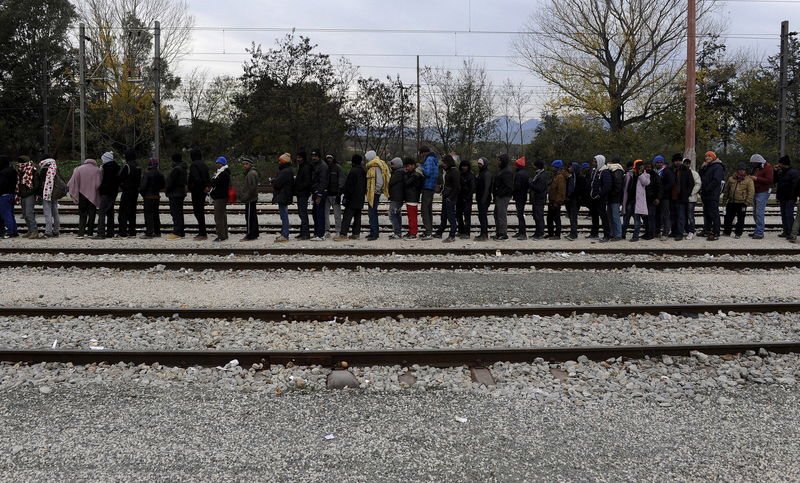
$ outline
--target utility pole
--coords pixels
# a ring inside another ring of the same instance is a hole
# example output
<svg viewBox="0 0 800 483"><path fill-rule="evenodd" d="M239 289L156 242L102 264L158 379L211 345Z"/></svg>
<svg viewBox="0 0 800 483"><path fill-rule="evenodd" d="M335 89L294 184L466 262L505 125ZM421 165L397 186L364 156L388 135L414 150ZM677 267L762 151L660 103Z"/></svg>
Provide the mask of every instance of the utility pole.
<svg viewBox="0 0 800 483"><path fill-rule="evenodd" d="M155 159L159 159L160 149L160 107L161 103L160 94L161 83L160 74L160 65L161 59L160 54L161 50L160 41L160 21L155 21L154 33L155 53L153 70L155 75L155 88L154 99L155 115L154 128L155 130L153 155Z"/></svg>
<svg viewBox="0 0 800 483"><path fill-rule="evenodd" d="M781 24L780 49L780 80L779 78L780 94L779 123L779 156L783 157L785 153L786 123L786 103L787 79L788 57L789 25L789 21L783 21Z"/></svg>
<svg viewBox="0 0 800 483"><path fill-rule="evenodd" d="M405 86L401 83L399 84L400 102L400 148L401 156L405 154L405 122L404 113L405 90L411 88Z"/></svg>
<svg viewBox="0 0 800 483"><path fill-rule="evenodd" d="M85 68L85 42L86 38L85 33L85 26L82 22L79 26L79 62L80 84L80 102L79 106L80 112L80 153L81 157L79 161L82 163L86 158L86 147L85 124L86 111L85 110L86 87Z"/></svg>
<svg viewBox="0 0 800 483"><path fill-rule="evenodd" d="M42 115L43 123L43 150L42 155L47 155L49 152L49 129L48 106L48 87L49 81L47 75L47 61L45 55L42 58Z"/></svg>
<svg viewBox="0 0 800 483"><path fill-rule="evenodd" d="M696 169L695 129L696 119L696 49L696 9L695 0L688 0L687 37L687 76L686 99L685 132L685 148L684 157L690 159L692 169Z"/></svg>
<svg viewBox="0 0 800 483"><path fill-rule="evenodd" d="M421 143L421 131L420 108L421 103L420 100L420 73L419 54L416 57L416 75L417 79L416 86L416 93L417 101L416 112L417 116L416 131L416 150L418 154Z"/></svg>

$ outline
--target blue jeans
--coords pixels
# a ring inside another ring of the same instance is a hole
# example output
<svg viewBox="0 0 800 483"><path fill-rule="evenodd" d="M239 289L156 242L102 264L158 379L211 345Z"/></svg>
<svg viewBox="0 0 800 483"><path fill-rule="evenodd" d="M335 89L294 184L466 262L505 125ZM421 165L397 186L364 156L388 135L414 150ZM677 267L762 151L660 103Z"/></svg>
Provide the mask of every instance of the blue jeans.
<svg viewBox="0 0 800 483"><path fill-rule="evenodd" d="M769 191L761 193L756 193L754 198L753 205L754 212L755 230L754 234L763 236L765 227L765 210L768 198L769 198Z"/></svg>
<svg viewBox="0 0 800 483"><path fill-rule="evenodd" d="M379 226L378 209L381 193L379 192L374 194L373 204L369 207L368 211L368 215L370 227L370 237L375 238L379 237Z"/></svg>
<svg viewBox="0 0 800 483"><path fill-rule="evenodd" d="M695 212L696 202L690 202L687 204L686 215L686 223L685 230L686 234L690 233L695 234Z"/></svg>
<svg viewBox="0 0 800 483"><path fill-rule="evenodd" d="M643 215L633 213L632 215L634 222L634 227L632 236L632 240L638 240L639 238L642 222Z"/></svg>
<svg viewBox="0 0 800 483"><path fill-rule="evenodd" d="M450 227L448 238L455 238L457 231L457 222L455 212L455 202L454 202L447 198L443 198L442 204L440 224L436 234L442 236L449 223Z"/></svg>
<svg viewBox="0 0 800 483"><path fill-rule="evenodd" d="M297 199L298 213L300 220L300 236L310 236L310 231L308 215L308 196L299 196L298 194Z"/></svg>
<svg viewBox="0 0 800 483"><path fill-rule="evenodd" d="M621 204L617 203L609 203L607 206L607 213L609 220L610 234L612 238L621 238L621 227L620 210Z"/></svg>
<svg viewBox="0 0 800 483"><path fill-rule="evenodd" d="M319 238L323 238L326 232L325 223L328 217L325 211L327 196L324 192L322 197L320 197L318 202L316 196L312 196L312 213L314 225L314 237Z"/></svg>
<svg viewBox="0 0 800 483"><path fill-rule="evenodd" d="M404 202L402 201L390 201L389 212L389 218L392 224L394 234L398 236L402 236L402 215L401 213Z"/></svg>
<svg viewBox="0 0 800 483"><path fill-rule="evenodd" d="M280 218L281 220L281 229L280 234L285 238L289 238L289 224L288 205L282 204L278 204Z"/></svg>
<svg viewBox="0 0 800 483"><path fill-rule="evenodd" d="M791 231L794 220L794 213L795 201L780 201L780 209L782 224L783 229L784 233L788 235Z"/></svg>
<svg viewBox="0 0 800 483"><path fill-rule="evenodd" d="M0 196L0 217L2 220L5 227L5 233L8 235L14 235L18 234L16 221L14 217L14 204L15 194L8 194Z"/></svg>

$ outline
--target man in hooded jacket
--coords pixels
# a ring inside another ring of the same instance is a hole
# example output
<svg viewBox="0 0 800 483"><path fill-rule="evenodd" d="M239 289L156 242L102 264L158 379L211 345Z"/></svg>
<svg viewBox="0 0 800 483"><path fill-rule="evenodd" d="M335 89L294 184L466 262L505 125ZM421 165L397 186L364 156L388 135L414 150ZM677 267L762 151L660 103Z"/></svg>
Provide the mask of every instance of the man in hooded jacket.
<svg viewBox="0 0 800 483"><path fill-rule="evenodd" d="M329 171L327 163L322 160L319 149L311 152L311 167L312 217L314 225L314 235L311 241L323 241L326 234L325 227L325 223L328 217L325 211L329 181Z"/></svg>
<svg viewBox="0 0 800 483"><path fill-rule="evenodd" d="M100 201L97 218L97 234L95 238L112 238L115 232L114 207L119 190L119 177L120 167L114 159L113 152L106 152L101 157L101 169L102 177L99 189Z"/></svg>
<svg viewBox="0 0 800 483"><path fill-rule="evenodd" d="M432 239L433 229L433 200L435 189L438 184L439 174L439 162L436 155L431 149L426 146L419 147L419 157L422 161L420 168L422 170L424 177L421 196L421 210L424 232L420 238L422 240L428 240Z"/></svg>
<svg viewBox="0 0 800 483"><path fill-rule="evenodd" d="M542 239L545 235L545 208L548 188L552 180L552 175L548 171L544 169L544 163L540 160L536 160L534 164L536 171L529 182L530 200L532 207L532 216L534 221L535 229L533 239Z"/></svg>
<svg viewBox="0 0 800 483"><path fill-rule="evenodd" d="M298 240L307 240L311 239L308 215L309 196L311 196L312 180L312 175L313 169L310 163L306 159L306 153L302 151L296 154L296 158L298 166L294 184L294 193L296 197L298 210L298 215L300 219L300 232L295 238Z"/></svg>
<svg viewBox="0 0 800 483"><path fill-rule="evenodd" d="M513 195L513 179L514 175L511 168L509 155L504 154L498 155L499 170L494 180L493 188L493 192L495 203L494 218L495 216L496 233L493 239L500 241L508 240L507 229L507 213L508 205Z"/></svg>
<svg viewBox="0 0 800 483"><path fill-rule="evenodd" d="M586 237L591 239L599 237L600 229L602 227L603 235L602 240L609 241L611 234L607 210L608 194L611 188L612 181L611 174L607 169L605 156L601 155L596 155L593 159L594 168L591 169L589 182L590 200L590 211L592 218L590 234Z"/></svg>
<svg viewBox="0 0 800 483"><path fill-rule="evenodd" d="M359 154L354 154L351 159L351 167L342 190L342 204L345 208L342 220L342 225L340 233L334 240L337 241L346 241L348 238L347 233L352 221L352 234L349 238L355 240L360 239L361 219L361 215L365 201L367 188L366 172L362 165L362 158Z"/></svg>
<svg viewBox="0 0 800 483"><path fill-rule="evenodd" d="M183 158L181 153L176 153L171 156L172 168L166 180L165 193L169 202L169 209L173 224L173 228L172 233L166 239L173 240L181 239L185 237L184 201L187 193L187 173Z"/></svg>
<svg viewBox="0 0 800 483"><path fill-rule="evenodd" d="M137 164L135 151L131 149L125 152L125 163L121 168L119 172L119 179L121 192L118 221L119 226L118 228L120 237L136 237L136 210L140 184L142 176L142 170Z"/></svg>
<svg viewBox="0 0 800 483"><path fill-rule="evenodd" d="M719 239L720 231L720 220L719 205L723 179L725 174L725 168L714 152L708 151L704 157L705 161L699 170L701 181L701 189L700 193L703 209L704 226L702 236L706 236L708 241L715 241Z"/></svg>
<svg viewBox="0 0 800 483"><path fill-rule="evenodd" d="M471 169L471 163L466 160L462 160L459 165L460 177L460 189L456 211L456 216L458 224L459 237L462 239L469 239L471 231L472 204L476 181Z"/></svg>
<svg viewBox="0 0 800 483"><path fill-rule="evenodd" d="M529 179L527 170L525 157L521 157L514 162L515 169L513 181L513 192L512 196L515 204L516 214L518 223L517 232L514 236L515 239L522 240L527 240L527 228L524 209L526 204L529 186L528 179Z"/></svg>
<svg viewBox="0 0 800 483"><path fill-rule="evenodd" d="M205 219L205 203L211 185L210 178L209 167L202 159L202 152L198 149L194 149L190 151L191 163L188 176L188 188L191 195L193 214L197 221L198 225L198 235L194 236L194 240L199 241L207 240L207 231Z"/></svg>

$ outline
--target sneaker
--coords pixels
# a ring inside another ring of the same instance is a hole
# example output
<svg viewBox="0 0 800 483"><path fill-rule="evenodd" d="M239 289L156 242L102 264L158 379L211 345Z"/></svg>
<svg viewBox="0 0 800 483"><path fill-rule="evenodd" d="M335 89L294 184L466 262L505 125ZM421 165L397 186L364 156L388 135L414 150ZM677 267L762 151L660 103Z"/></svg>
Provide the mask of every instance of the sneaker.
<svg viewBox="0 0 800 483"><path fill-rule="evenodd" d="M367 236L366 239L368 241L374 241L378 239L379 238L378 236L374 236L370 235L371 236Z"/></svg>
<svg viewBox="0 0 800 483"><path fill-rule="evenodd" d="M591 234L584 237L587 239L599 239L599 236L597 235L593 235Z"/></svg>
<svg viewBox="0 0 800 483"><path fill-rule="evenodd" d="M173 240L182 239L185 237L175 234L171 234L166 237L167 240Z"/></svg>
<svg viewBox="0 0 800 483"><path fill-rule="evenodd" d="M348 239L348 237L343 235L339 235L333 238L335 239L332 239L336 242L340 242L347 241ZM283 237L278 237L281 238ZM278 241L277 239L276 242Z"/></svg>
<svg viewBox="0 0 800 483"><path fill-rule="evenodd" d="M764 236L762 235L757 235L753 234L752 236L751 234L751 238L759 240L764 238Z"/></svg>
<svg viewBox="0 0 800 483"><path fill-rule="evenodd" d="M225 239L218 237L216 238L211 242L221 242L225 240Z"/></svg>
<svg viewBox="0 0 800 483"><path fill-rule="evenodd" d="M711 234L707 237L707 241L715 241L719 240L719 237L715 235Z"/></svg>
<svg viewBox="0 0 800 483"><path fill-rule="evenodd" d="M410 233L408 233L403 236L404 239L416 239L417 237L417 235L414 235Z"/></svg>
<svg viewBox="0 0 800 483"><path fill-rule="evenodd" d="M695 238L695 234L693 233L689 233L686 235L686 239L689 240L691 240Z"/></svg>
<svg viewBox="0 0 800 483"><path fill-rule="evenodd" d="M459 238L462 239L469 240L471 238L470 234L466 233L464 234L459 235Z"/></svg>
<svg viewBox="0 0 800 483"><path fill-rule="evenodd" d="M239 242L247 242L256 240L256 238L254 238L244 237L240 239Z"/></svg>
<svg viewBox="0 0 800 483"><path fill-rule="evenodd" d="M540 240L546 238L542 235L535 235L531 237L534 240Z"/></svg>
<svg viewBox="0 0 800 483"><path fill-rule="evenodd" d="M577 238L577 236L573 235L569 235L565 237L568 241L575 241Z"/></svg>
<svg viewBox="0 0 800 483"><path fill-rule="evenodd" d="M392 240L402 239L403 237L400 235L393 233L391 234L390 234L388 238Z"/></svg>
<svg viewBox="0 0 800 483"><path fill-rule="evenodd" d="M299 235L295 236L296 241L297 240L310 240L310 235Z"/></svg>
<svg viewBox="0 0 800 483"><path fill-rule="evenodd" d="M456 241L456 238L454 237L448 237L441 242L446 243L452 243Z"/></svg>
<svg viewBox="0 0 800 483"><path fill-rule="evenodd" d="M434 238L441 239L443 235L441 234L443 233L435 233L431 236Z"/></svg>
<svg viewBox="0 0 800 483"><path fill-rule="evenodd" d="M619 237L613 237L609 240L612 242L617 242L623 240L623 238Z"/></svg>
<svg viewBox="0 0 800 483"><path fill-rule="evenodd" d="M678 242L683 240L683 237L681 236L677 236L673 239Z"/></svg>
<svg viewBox="0 0 800 483"><path fill-rule="evenodd" d="M324 237L313 237L309 239L311 240L309 241L316 242L324 241Z"/></svg>
<svg viewBox="0 0 800 483"><path fill-rule="evenodd" d="M358 240L360 239L360 235L350 235L348 238L351 240Z"/></svg>
<svg viewBox="0 0 800 483"><path fill-rule="evenodd" d="M289 241L288 238L282 236L278 236L274 241L274 243L284 243Z"/></svg>
<svg viewBox="0 0 800 483"><path fill-rule="evenodd" d="M610 241L610 239L608 238L603 237L598 240L601 243L606 243Z"/></svg>
<svg viewBox="0 0 800 483"><path fill-rule="evenodd" d="M428 234L425 234L421 236L418 238L422 241L428 241L433 239L433 237L432 236Z"/></svg>
<svg viewBox="0 0 800 483"><path fill-rule="evenodd" d="M481 235L476 237L472 240L479 242L485 242L489 240L488 236L486 235Z"/></svg>
<svg viewBox="0 0 800 483"><path fill-rule="evenodd" d="M198 241L204 241L208 239L209 238L205 235L195 235L197 236L193 237L193 240Z"/></svg>
<svg viewBox="0 0 800 483"><path fill-rule="evenodd" d="M521 241L526 240L528 239L527 235L523 234L518 235L514 236L514 238Z"/></svg>
<svg viewBox="0 0 800 483"><path fill-rule="evenodd" d="M151 239L154 237L149 235L144 234L137 237L140 239Z"/></svg>
<svg viewBox="0 0 800 483"><path fill-rule="evenodd" d="M497 241L506 241L510 238L506 235L497 235L491 238L494 240Z"/></svg>
<svg viewBox="0 0 800 483"><path fill-rule="evenodd" d="M639 238L637 237L633 237L628 241L631 242L638 242L639 240Z"/></svg>

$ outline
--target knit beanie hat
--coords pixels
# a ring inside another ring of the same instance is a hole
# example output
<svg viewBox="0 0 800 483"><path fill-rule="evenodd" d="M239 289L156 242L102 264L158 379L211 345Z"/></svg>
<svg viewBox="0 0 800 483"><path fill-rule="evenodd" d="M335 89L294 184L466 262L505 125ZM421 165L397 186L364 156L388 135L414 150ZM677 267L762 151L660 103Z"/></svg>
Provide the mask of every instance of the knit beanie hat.
<svg viewBox="0 0 800 483"><path fill-rule="evenodd" d="M556 160L551 163L552 168L553 167L559 169L563 168L563 161L561 160Z"/></svg>
<svg viewBox="0 0 800 483"><path fill-rule="evenodd" d="M678 153L674 153L672 157L672 162L681 161L682 163L683 158L682 154Z"/></svg>
<svg viewBox="0 0 800 483"><path fill-rule="evenodd" d="M662 162L663 164L664 160L664 157L661 155L656 155L653 161L655 163Z"/></svg>
<svg viewBox="0 0 800 483"><path fill-rule="evenodd" d="M477 161L478 166L481 167L485 166L487 165L487 161L486 158L482 157L480 157Z"/></svg>
<svg viewBox="0 0 800 483"><path fill-rule="evenodd" d="M712 151L710 151L705 153L705 156L709 156L713 159L711 160L715 160L717 159L717 155Z"/></svg>
<svg viewBox="0 0 800 483"><path fill-rule="evenodd" d="M524 156L519 158L514 162L515 166L516 166L520 168L524 168L526 165L526 159Z"/></svg>
<svg viewBox="0 0 800 483"><path fill-rule="evenodd" d="M368 162L373 160L376 156L377 158L376 152L373 150L371 150L366 152L364 157Z"/></svg>
<svg viewBox="0 0 800 483"><path fill-rule="evenodd" d="M543 169L544 167L544 162L540 160L536 160L535 162L534 160L534 166L538 169Z"/></svg>
<svg viewBox="0 0 800 483"><path fill-rule="evenodd" d="M390 162L390 167L393 169L397 169L402 167L403 166L403 162L401 158L399 157L394 157Z"/></svg>
<svg viewBox="0 0 800 483"><path fill-rule="evenodd" d="M150 158L148 162L148 169L159 166L159 160L156 158Z"/></svg>
<svg viewBox="0 0 800 483"><path fill-rule="evenodd" d="M763 166L766 162L765 158L762 155L758 154L753 154L750 159L750 163L753 164L760 164Z"/></svg>
<svg viewBox="0 0 800 483"><path fill-rule="evenodd" d="M584 162L581 166L582 168L586 169L590 168L590 164L588 162Z"/></svg>
<svg viewBox="0 0 800 483"><path fill-rule="evenodd" d="M105 153L101 156L101 160L103 164L105 164L114 160L113 152L110 151Z"/></svg>
<svg viewBox="0 0 800 483"><path fill-rule="evenodd" d="M240 160L241 163L247 163L251 165L251 166L255 164L254 163L251 159L245 157Z"/></svg>
<svg viewBox="0 0 800 483"><path fill-rule="evenodd" d="M351 164L356 165L360 165L362 162L362 156L358 154L354 154L351 158Z"/></svg>
<svg viewBox="0 0 800 483"><path fill-rule="evenodd" d="M283 153L278 159L279 164L284 163L290 163L291 161L291 157L290 153Z"/></svg>
<svg viewBox="0 0 800 483"><path fill-rule="evenodd" d="M741 162L737 164L737 170L747 170L747 167L745 163L743 162Z"/></svg>
<svg viewBox="0 0 800 483"><path fill-rule="evenodd" d="M227 159L224 157L218 157L215 162L216 164L220 164L221 165L226 166L228 163Z"/></svg>
<svg viewBox="0 0 800 483"><path fill-rule="evenodd" d="M466 160L462 160L459 165L459 167L467 167L471 168L471 164L470 161Z"/></svg>
<svg viewBox="0 0 800 483"><path fill-rule="evenodd" d="M580 168L580 164L576 162L570 163L573 170L573 172L577 172Z"/></svg>

